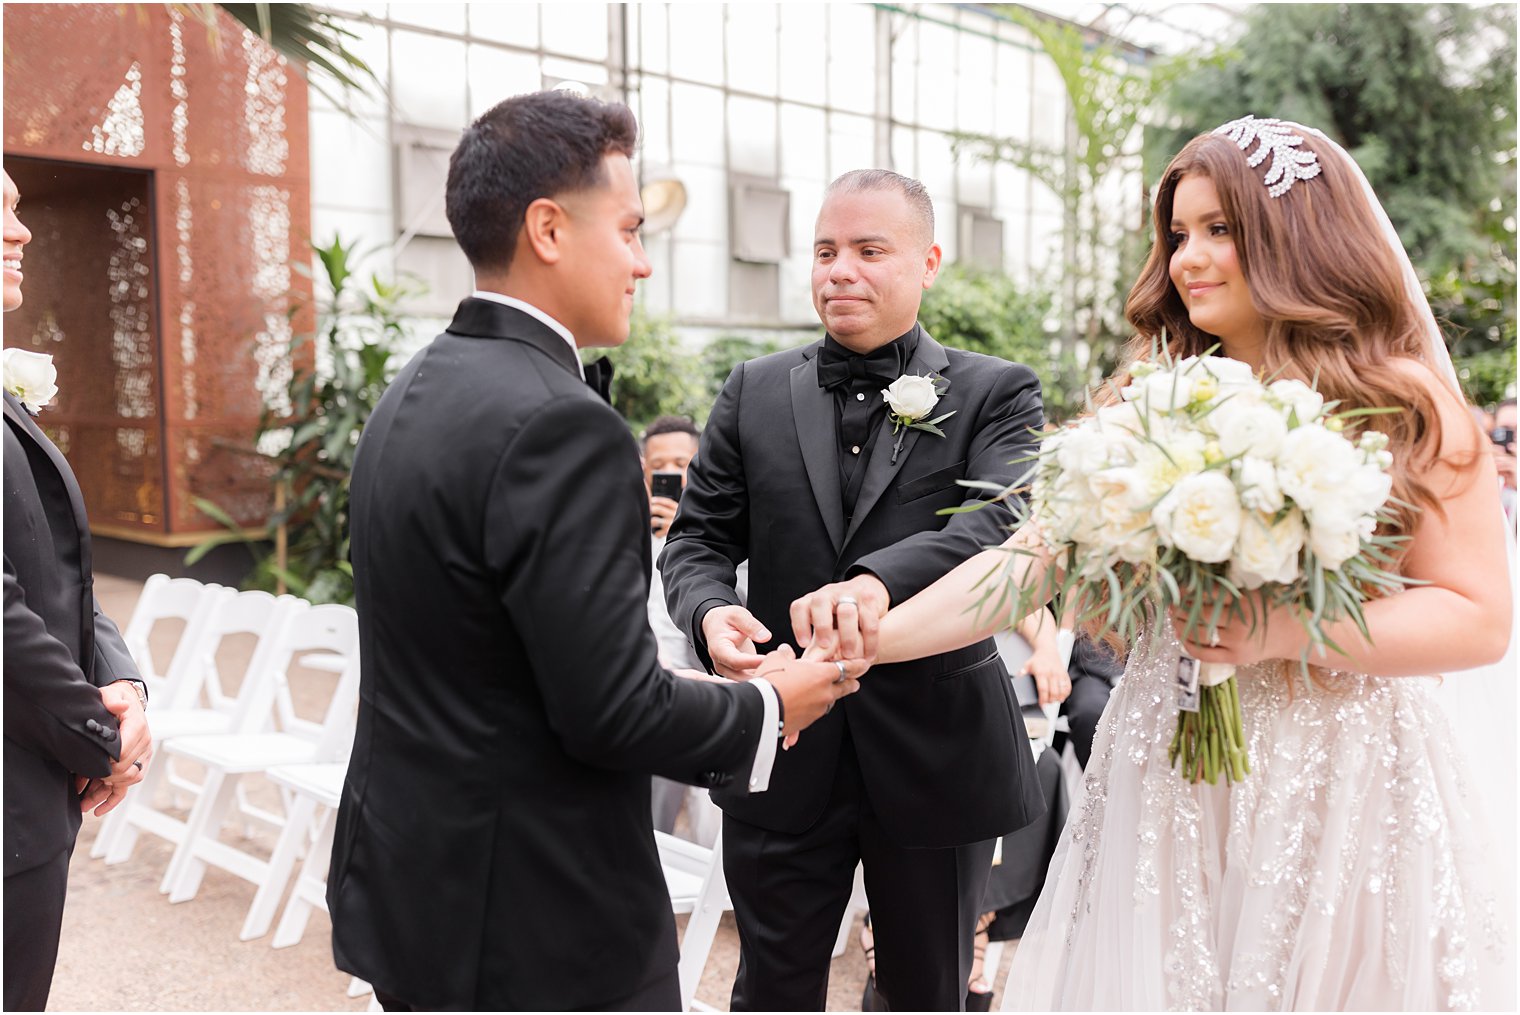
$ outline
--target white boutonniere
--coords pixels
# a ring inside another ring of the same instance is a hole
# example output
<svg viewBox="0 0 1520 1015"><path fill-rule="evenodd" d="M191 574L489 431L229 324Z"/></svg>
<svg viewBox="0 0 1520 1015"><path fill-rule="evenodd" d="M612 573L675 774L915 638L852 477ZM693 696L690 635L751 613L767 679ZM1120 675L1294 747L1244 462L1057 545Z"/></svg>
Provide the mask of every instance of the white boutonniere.
<svg viewBox="0 0 1520 1015"><path fill-rule="evenodd" d="M922 430L943 438L945 434L938 425L955 414L954 410L932 419L926 419L949 387L949 381L937 375L903 375L881 392L890 409L890 419L897 439L894 445L891 462L895 465L908 429Z"/></svg>
<svg viewBox="0 0 1520 1015"><path fill-rule="evenodd" d="M52 362L52 356L15 348L5 348L3 354L3 387L15 396L31 415L35 415L57 395L57 371Z"/></svg>

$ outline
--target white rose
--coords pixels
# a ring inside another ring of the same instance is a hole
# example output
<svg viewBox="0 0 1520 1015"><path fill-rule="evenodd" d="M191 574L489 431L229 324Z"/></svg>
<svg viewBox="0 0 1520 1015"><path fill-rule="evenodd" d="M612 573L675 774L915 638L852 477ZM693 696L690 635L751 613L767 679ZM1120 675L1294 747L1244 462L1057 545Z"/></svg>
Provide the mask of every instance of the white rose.
<svg viewBox="0 0 1520 1015"><path fill-rule="evenodd" d="M903 375L896 380L887 388L881 391L893 414L914 421L925 418L940 399L935 391L933 379L925 376Z"/></svg>
<svg viewBox="0 0 1520 1015"><path fill-rule="evenodd" d="M1247 454L1237 464L1241 503L1247 508L1273 515L1284 506L1284 498L1278 482L1276 469L1272 462Z"/></svg>
<svg viewBox="0 0 1520 1015"><path fill-rule="evenodd" d="M1360 514L1371 514L1386 503L1391 493L1392 479L1375 461L1361 465L1354 470L1346 483L1345 502L1348 510Z"/></svg>
<svg viewBox="0 0 1520 1015"><path fill-rule="evenodd" d="M1062 473L1051 483L1040 483L1034 490L1035 516L1053 540L1063 543L1090 543L1095 540L1099 527L1097 507L1087 483L1076 475Z"/></svg>
<svg viewBox="0 0 1520 1015"><path fill-rule="evenodd" d="M1061 443L1056 453L1058 463L1063 470L1081 473L1085 475L1099 471L1108 465L1109 444L1103 435L1092 428L1084 425L1072 429Z"/></svg>
<svg viewBox="0 0 1520 1015"><path fill-rule="evenodd" d="M1161 541L1177 548L1193 560L1206 563L1222 562L1229 559L1241 527L1242 512L1233 483L1222 472L1214 471L1184 476L1153 510L1153 518Z"/></svg>
<svg viewBox="0 0 1520 1015"><path fill-rule="evenodd" d="M1098 516L1102 523L1096 539L1108 550L1129 563L1148 563L1156 560L1157 540L1150 514L1146 509L1149 499L1138 471L1130 466L1103 470L1090 478L1089 485L1097 499Z"/></svg>
<svg viewBox="0 0 1520 1015"><path fill-rule="evenodd" d="M1204 370L1208 372L1218 383L1221 393L1225 393L1238 388L1257 386L1254 370L1248 363L1221 356L1206 356L1198 360Z"/></svg>
<svg viewBox="0 0 1520 1015"><path fill-rule="evenodd" d="M1375 520L1346 510L1325 509L1317 512L1311 517L1309 528L1309 545L1315 556L1327 570L1336 570L1359 551L1362 538L1371 534Z"/></svg>
<svg viewBox="0 0 1520 1015"><path fill-rule="evenodd" d="M1231 563L1230 578L1247 589L1255 589L1268 582L1291 583L1299 576L1299 555L1305 541L1306 533L1301 514L1294 509L1274 525L1271 515L1258 512L1249 515L1244 519Z"/></svg>
<svg viewBox="0 0 1520 1015"><path fill-rule="evenodd" d="M1097 410L1096 417L1098 428L1111 437L1134 437L1143 435L1145 427L1142 415L1139 409L1134 403L1126 401L1101 407Z"/></svg>
<svg viewBox="0 0 1520 1015"><path fill-rule="evenodd" d="M1135 380L1121 390L1121 396L1128 401L1135 402L1146 414L1166 412L1186 407L1193 401L1194 381L1176 370L1158 372Z"/></svg>
<svg viewBox="0 0 1520 1015"><path fill-rule="evenodd" d="M1343 487L1351 478L1359 466L1358 453L1350 442L1318 424L1307 424L1291 430L1285 439L1277 461L1277 476L1281 490L1312 517L1322 505L1333 505L1344 497Z"/></svg>
<svg viewBox="0 0 1520 1015"><path fill-rule="evenodd" d="M1323 407L1324 399L1308 385L1296 379L1280 379L1269 385L1269 390L1282 407L1285 415L1291 414L1295 416L1299 425L1307 424L1316 419Z"/></svg>
<svg viewBox="0 0 1520 1015"><path fill-rule="evenodd" d="M1201 472L1207 464L1205 456L1207 437L1198 430L1157 425L1153 427L1149 440L1137 443L1134 454L1135 465L1141 476L1149 500L1158 497L1175 486L1179 479L1186 475Z"/></svg>
<svg viewBox="0 0 1520 1015"><path fill-rule="evenodd" d="M57 394L57 371L52 362L52 356L15 348L5 348L3 354L3 383L5 390L10 391L31 412L35 413L52 401Z"/></svg>
<svg viewBox="0 0 1520 1015"><path fill-rule="evenodd" d="M1288 432L1287 425L1281 414L1263 405L1252 405L1244 403L1237 409L1227 403L1209 417L1216 431L1221 449L1230 458L1248 454L1265 459L1276 459Z"/></svg>

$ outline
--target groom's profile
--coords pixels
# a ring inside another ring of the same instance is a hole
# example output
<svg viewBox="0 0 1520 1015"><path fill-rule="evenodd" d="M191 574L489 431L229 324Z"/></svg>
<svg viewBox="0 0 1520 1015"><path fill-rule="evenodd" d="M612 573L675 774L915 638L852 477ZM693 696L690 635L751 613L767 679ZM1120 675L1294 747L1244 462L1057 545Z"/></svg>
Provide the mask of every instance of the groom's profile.
<svg viewBox="0 0 1520 1015"><path fill-rule="evenodd" d="M379 402L358 446L351 490L351 552L361 633L362 680L357 730L337 822L328 891L336 964L369 981L386 1009L674 1010L680 1005L675 927L651 826L649 774L752 793L766 789L780 733L802 729L857 686L858 667L776 657L748 684L680 679L660 667L646 612L650 573L649 514L636 446L625 423L584 379L576 347L622 344L637 282L651 273L638 236L643 214L631 162L637 130L630 110L558 91L518 96L497 105L466 130L449 164L445 210L478 283L446 329L405 367Z"/></svg>

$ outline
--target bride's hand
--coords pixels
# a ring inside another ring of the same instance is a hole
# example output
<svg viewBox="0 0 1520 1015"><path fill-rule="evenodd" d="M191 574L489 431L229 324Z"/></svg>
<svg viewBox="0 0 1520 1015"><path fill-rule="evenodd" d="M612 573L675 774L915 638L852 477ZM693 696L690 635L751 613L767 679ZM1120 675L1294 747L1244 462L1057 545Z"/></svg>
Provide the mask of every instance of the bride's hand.
<svg viewBox="0 0 1520 1015"><path fill-rule="evenodd" d="M1205 624L1194 631L1192 641L1186 637L1187 613L1176 607L1170 612L1175 630L1184 651L1201 662L1244 665L1270 659L1299 659L1308 644L1308 636L1303 624L1291 607L1266 604L1258 595L1255 606L1254 626L1250 617L1226 616L1211 633Z"/></svg>

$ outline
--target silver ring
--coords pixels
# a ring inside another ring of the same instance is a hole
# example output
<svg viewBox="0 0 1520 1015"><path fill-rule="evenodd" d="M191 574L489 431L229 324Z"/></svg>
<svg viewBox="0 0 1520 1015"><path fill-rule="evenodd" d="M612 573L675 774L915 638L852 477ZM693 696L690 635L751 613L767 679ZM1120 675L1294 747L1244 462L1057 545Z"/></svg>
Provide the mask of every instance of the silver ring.
<svg viewBox="0 0 1520 1015"><path fill-rule="evenodd" d="M855 597L851 596L841 596L837 601L837 606L850 605L858 607L858 603Z"/></svg>
<svg viewBox="0 0 1520 1015"><path fill-rule="evenodd" d="M835 684L843 682L847 679L847 669L845 663L835 659L834 664L838 670L838 676L834 682Z"/></svg>

